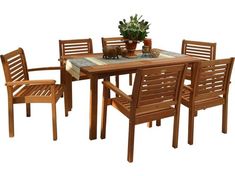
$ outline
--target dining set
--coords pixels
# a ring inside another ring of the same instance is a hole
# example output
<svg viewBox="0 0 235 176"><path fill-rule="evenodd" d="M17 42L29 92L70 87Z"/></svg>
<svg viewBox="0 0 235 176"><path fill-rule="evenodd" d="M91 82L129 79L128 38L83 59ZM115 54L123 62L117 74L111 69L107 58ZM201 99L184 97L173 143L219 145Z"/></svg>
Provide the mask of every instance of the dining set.
<svg viewBox="0 0 235 176"><path fill-rule="evenodd" d="M157 126L161 126L161 122L164 118L173 117L173 132L172 147L177 148L178 144L180 113L181 104L189 109L188 118L188 144L192 145L194 140L194 120L200 110L205 110L211 107L222 105L222 132L227 134L228 114L228 104L230 80L233 66L234 58L216 59L216 43L186 40L182 41L181 53L159 49L160 53L157 58L144 55L141 50L135 50L136 56L132 58L121 56L117 59L111 59L103 58L103 53L93 53L92 38L82 39L59 40L59 66L54 67L32 68L28 68L25 54L23 49L19 48L6 54L1 55L1 59L4 71L8 96L9 136L14 138L14 104L22 103L26 103L26 116L30 118L31 114L30 103L50 103L52 107L52 124L53 140L57 140L57 128L56 103L60 98L64 98L64 102L65 116L68 116L73 107L73 89L72 83L75 81L86 80L90 80L90 101L89 128L89 139L94 141L97 137L97 122L98 92L98 80L102 78L103 92L102 101L101 128L100 135L101 139L105 139L106 135L107 115L107 107L112 106L128 118L129 126L127 160L133 163L134 149L135 125L146 123L148 127L152 127L154 121ZM56 84L56 80L29 80L29 73L39 71L46 71L49 70L60 70L60 84ZM123 37L101 37L102 48L109 46L116 46L122 48L126 47ZM120 87L120 75L129 75L129 86L133 86L131 95L126 94ZM111 75L115 77L114 83L110 81ZM110 93L114 91L114 95Z"/></svg>

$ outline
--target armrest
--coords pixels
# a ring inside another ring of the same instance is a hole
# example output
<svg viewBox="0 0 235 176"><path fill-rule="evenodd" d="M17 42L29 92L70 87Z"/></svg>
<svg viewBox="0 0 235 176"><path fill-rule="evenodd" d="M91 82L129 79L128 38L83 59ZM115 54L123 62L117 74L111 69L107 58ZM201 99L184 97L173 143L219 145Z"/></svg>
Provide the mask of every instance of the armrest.
<svg viewBox="0 0 235 176"><path fill-rule="evenodd" d="M191 92L194 90L190 87L191 86L186 85L184 85L184 88Z"/></svg>
<svg viewBox="0 0 235 176"><path fill-rule="evenodd" d="M56 67L47 67L33 68L27 70L30 71L39 71L52 70L59 70L63 68L59 66Z"/></svg>
<svg viewBox="0 0 235 176"><path fill-rule="evenodd" d="M107 88L113 91L120 96L125 98L127 101L131 102L132 101L131 97L130 97L118 88L111 83L112 82L107 81L103 81L103 85Z"/></svg>
<svg viewBox="0 0 235 176"><path fill-rule="evenodd" d="M54 80L23 80L23 81L7 82L6 81L6 86L10 86L21 85L51 85L55 84L56 81Z"/></svg>

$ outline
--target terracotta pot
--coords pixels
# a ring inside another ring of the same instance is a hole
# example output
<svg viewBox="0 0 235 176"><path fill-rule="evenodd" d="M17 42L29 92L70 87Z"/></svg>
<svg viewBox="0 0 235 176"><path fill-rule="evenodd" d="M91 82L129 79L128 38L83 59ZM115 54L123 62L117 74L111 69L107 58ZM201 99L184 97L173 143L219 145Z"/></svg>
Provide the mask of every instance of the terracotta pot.
<svg viewBox="0 0 235 176"><path fill-rule="evenodd" d="M126 41L127 56L135 56L135 52L137 44L137 41L133 41L130 40Z"/></svg>

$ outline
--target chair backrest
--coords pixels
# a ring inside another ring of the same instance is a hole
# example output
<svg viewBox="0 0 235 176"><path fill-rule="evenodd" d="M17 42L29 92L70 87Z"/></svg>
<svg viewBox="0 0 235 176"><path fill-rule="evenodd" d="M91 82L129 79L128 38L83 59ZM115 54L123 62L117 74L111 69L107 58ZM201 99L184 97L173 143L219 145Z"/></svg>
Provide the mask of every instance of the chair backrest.
<svg viewBox="0 0 235 176"><path fill-rule="evenodd" d="M22 48L18 48L20 49L15 50L4 55L1 55L1 59L4 71L6 82L12 82L25 80L29 80L27 65L24 52ZM22 86L13 86L12 90L13 92L20 88Z"/></svg>
<svg viewBox="0 0 235 176"><path fill-rule="evenodd" d="M201 59L208 60L215 60L216 56L216 43L202 42L197 41L183 40L182 43L182 48L181 53L184 54Z"/></svg>
<svg viewBox="0 0 235 176"><path fill-rule="evenodd" d="M137 71L133 90L133 95L132 93L135 108L137 108L137 111L141 111L159 109L170 106L175 105L180 102L181 95L181 91L183 86L183 82L185 74L186 64L181 64L179 65L165 66L142 69Z"/></svg>
<svg viewBox="0 0 235 176"><path fill-rule="evenodd" d="M88 38L90 39L82 39L64 40L59 40L59 43L60 57L65 56L71 56L83 54L92 54L93 52L93 50L92 39Z"/></svg>
<svg viewBox="0 0 235 176"><path fill-rule="evenodd" d="M101 38L102 42L102 47L104 48L106 46L120 46L122 48L126 48L126 43L125 45L124 38L122 37L117 37L105 38L103 37Z"/></svg>
<svg viewBox="0 0 235 176"><path fill-rule="evenodd" d="M198 67L196 75L195 82L191 84L194 88L195 92L195 100L218 97L220 95L224 95L228 93L229 84L234 60L234 58L229 58L231 59L223 59L211 61L204 61L199 64Z"/></svg>

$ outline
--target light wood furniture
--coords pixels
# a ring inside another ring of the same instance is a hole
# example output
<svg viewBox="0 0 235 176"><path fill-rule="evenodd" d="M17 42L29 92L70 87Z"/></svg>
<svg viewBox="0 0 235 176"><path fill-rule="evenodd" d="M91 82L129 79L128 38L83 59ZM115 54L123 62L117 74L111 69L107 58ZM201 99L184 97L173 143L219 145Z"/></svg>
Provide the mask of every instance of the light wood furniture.
<svg viewBox="0 0 235 176"><path fill-rule="evenodd" d="M101 65L81 67L80 70L86 74L90 77L90 117L89 134L89 138L92 140L97 138L97 103L98 95L97 97L98 89L98 79L100 79L104 78L108 76L113 76L119 74L119 75L123 74L136 73L137 69L149 67L154 66L162 66L186 63L192 63L193 65L200 61L199 59L193 58L189 56L183 56L185 57L165 58L159 58L152 60L143 60L132 62L116 64ZM103 54L89 54L91 55L86 55L86 57L94 57L101 58ZM85 56L80 56L81 58Z"/></svg>
<svg viewBox="0 0 235 176"><path fill-rule="evenodd" d="M183 40L182 43L181 54L183 54L191 56L199 59L206 60L215 60L216 56L216 43L204 42L199 41ZM186 79L191 79L191 72L190 67L188 68L186 72Z"/></svg>
<svg viewBox="0 0 235 176"><path fill-rule="evenodd" d="M173 135L173 142L172 146L177 149L178 143L179 119L181 99L181 94L183 86L186 67L188 65L182 64L178 65L155 67L142 69L138 69L136 75L132 93L133 94L129 96L116 87L108 81L103 82L104 87L103 92L102 124L101 134L101 138L104 139L106 134L106 126L107 106L111 105L117 109L129 119L129 128L128 149L128 153L127 160L131 162L133 161L134 145L134 139L135 125L172 116L174 116ZM109 90L113 91L120 96L116 98L110 98Z"/></svg>
<svg viewBox="0 0 235 176"><path fill-rule="evenodd" d="M228 97L230 78L233 66L234 58L229 59L223 59L211 61L204 61L198 64L196 68L195 78L192 82L190 86L184 86L183 94L182 99L182 104L189 108L188 136L188 143L193 145L194 121L194 116L196 111L219 105L223 105L222 122L222 132L227 134L227 121Z"/></svg>
<svg viewBox="0 0 235 176"><path fill-rule="evenodd" d="M29 80L28 72L30 71L49 70L53 70L60 69L60 67L37 68L33 69L29 69L28 70L24 52L22 48L16 50L1 56L1 59L3 66L5 76L8 95L8 101L9 123L9 136L12 137L14 136L14 110L13 105L20 103L26 103L26 113L28 117L31 115L30 106L31 103L51 103L52 107L52 118L53 136L53 140L57 140L57 133L56 110L56 103L61 96L63 95L64 89L63 85L55 84L55 80Z"/></svg>
<svg viewBox="0 0 235 176"><path fill-rule="evenodd" d="M61 83L66 85L65 90L68 94L68 107L65 107L69 110L67 111L71 111L72 107L72 81L77 81L77 79L73 77L71 77L71 75L66 72L65 67L66 58L71 58L88 54L92 54L93 52L93 50L92 39L88 38L89 39L81 39L63 40L59 40L59 46L60 62L61 68L62 66L61 73ZM89 78L85 73L81 72L80 74L80 78L79 80L89 79ZM65 115L68 116L68 114Z"/></svg>
<svg viewBox="0 0 235 176"><path fill-rule="evenodd" d="M122 37L111 37L107 38L107 37L105 38L103 37L101 38L102 42L102 47L104 48L106 46L118 46L122 48L126 48L126 43L125 45L124 38ZM132 79L132 74L129 74L129 85L132 85L133 77ZM116 75L116 86L119 87L119 77L120 76Z"/></svg>

